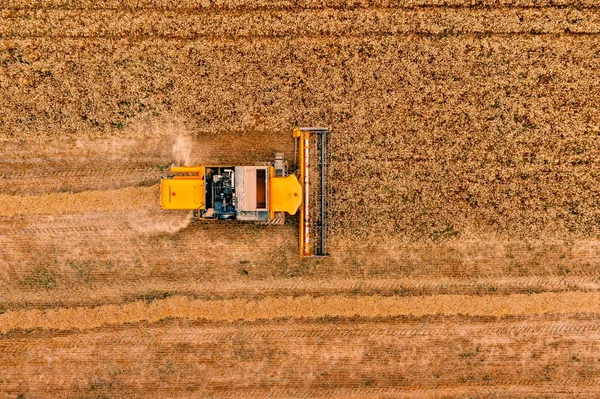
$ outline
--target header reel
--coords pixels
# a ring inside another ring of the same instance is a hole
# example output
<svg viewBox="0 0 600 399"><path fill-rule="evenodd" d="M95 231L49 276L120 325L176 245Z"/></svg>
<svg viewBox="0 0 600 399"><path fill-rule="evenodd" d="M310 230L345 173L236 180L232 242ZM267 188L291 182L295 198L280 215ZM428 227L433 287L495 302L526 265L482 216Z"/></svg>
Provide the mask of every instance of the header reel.
<svg viewBox="0 0 600 399"><path fill-rule="evenodd" d="M330 194L329 195L328 179L330 159L329 148L329 129L321 127L294 128L293 137L298 139L297 144L298 151L300 183L302 187L302 200L299 231L299 252L302 257L317 256L328 256L328 209Z"/></svg>

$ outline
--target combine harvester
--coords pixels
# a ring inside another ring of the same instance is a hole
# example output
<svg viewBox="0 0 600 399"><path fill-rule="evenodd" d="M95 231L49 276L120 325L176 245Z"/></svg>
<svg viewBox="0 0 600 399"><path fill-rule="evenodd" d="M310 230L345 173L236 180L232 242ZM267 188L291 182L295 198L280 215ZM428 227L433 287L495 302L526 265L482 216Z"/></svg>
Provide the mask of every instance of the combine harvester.
<svg viewBox="0 0 600 399"><path fill-rule="evenodd" d="M328 193L326 181L328 176L329 154L328 148L329 138L328 128L296 128L293 132L296 148L293 174L288 174L288 169L282 154L276 154L274 162L260 166L208 165L194 166L171 166L171 175L161 179L160 190L161 206L162 210L192 210L196 218L204 219L233 220L266 224L278 224L285 220L285 212L293 216L300 208L299 239L299 252L301 256L327 256L327 219Z"/></svg>

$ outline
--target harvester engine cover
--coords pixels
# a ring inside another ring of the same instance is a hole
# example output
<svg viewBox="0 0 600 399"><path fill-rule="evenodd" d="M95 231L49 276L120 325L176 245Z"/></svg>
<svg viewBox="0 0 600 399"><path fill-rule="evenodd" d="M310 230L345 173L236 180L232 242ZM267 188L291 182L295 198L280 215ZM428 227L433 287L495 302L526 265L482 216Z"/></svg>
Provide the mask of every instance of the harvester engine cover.
<svg viewBox="0 0 600 399"><path fill-rule="evenodd" d="M190 167L171 166L172 175L161 180L161 209L185 209L194 210L198 217L206 219L219 219L223 220L234 219L245 221L267 221L274 218L276 212L287 212L294 215L300 206L302 199L301 185L294 175L275 176L275 166L206 166Z"/></svg>

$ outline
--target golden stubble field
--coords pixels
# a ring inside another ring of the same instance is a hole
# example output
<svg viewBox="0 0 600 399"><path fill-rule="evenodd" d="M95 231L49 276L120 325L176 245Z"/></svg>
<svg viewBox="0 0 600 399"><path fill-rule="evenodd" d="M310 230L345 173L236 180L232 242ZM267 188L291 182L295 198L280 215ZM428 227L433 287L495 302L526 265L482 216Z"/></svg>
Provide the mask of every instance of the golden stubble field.
<svg viewBox="0 0 600 399"><path fill-rule="evenodd" d="M597 397L600 378L600 293L600 3L593 1L355 1L104 1L18 1L0 3L0 398L228 397ZM293 156L292 126L323 125L332 128L332 256L322 260L297 259L297 220L291 218L281 227L191 221L186 213L160 213L157 181L168 162L252 164L271 159L276 151Z"/></svg>

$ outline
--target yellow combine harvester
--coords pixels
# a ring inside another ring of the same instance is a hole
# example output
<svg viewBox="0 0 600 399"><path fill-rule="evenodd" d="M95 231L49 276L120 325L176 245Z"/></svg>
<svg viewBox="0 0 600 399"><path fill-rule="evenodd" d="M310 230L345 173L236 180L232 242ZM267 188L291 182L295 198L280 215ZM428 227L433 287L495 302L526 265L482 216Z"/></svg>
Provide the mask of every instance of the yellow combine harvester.
<svg viewBox="0 0 600 399"><path fill-rule="evenodd" d="M266 223L277 220L276 214L286 212L292 216L300 210L299 239L299 252L301 256L327 256L327 180L329 131L325 128L297 128L293 131L299 162L297 174L288 174L288 169L282 154L276 154L274 162L263 166L212 165L192 166L171 166L171 175L161 179L160 190L161 206L162 210L192 210L197 218L246 221Z"/></svg>

